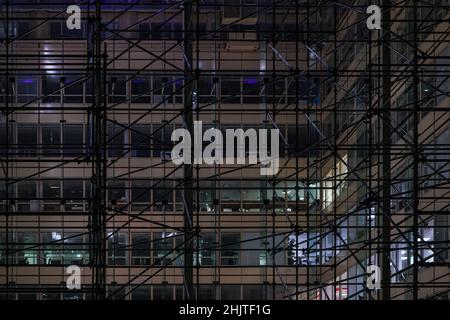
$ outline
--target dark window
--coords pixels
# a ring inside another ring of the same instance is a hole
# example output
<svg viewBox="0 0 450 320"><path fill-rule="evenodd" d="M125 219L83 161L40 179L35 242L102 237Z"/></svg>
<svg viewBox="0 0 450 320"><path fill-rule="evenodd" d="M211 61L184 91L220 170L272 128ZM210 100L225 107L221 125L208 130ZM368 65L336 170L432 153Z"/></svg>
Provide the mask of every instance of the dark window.
<svg viewBox="0 0 450 320"><path fill-rule="evenodd" d="M434 239L437 243L434 247L436 248L435 251L438 252L440 257L444 259L448 258L448 247L445 243L449 240L448 236L449 234L447 226L448 226L448 217L444 215L437 215L435 218L435 225L433 229Z"/></svg>
<svg viewBox="0 0 450 320"><path fill-rule="evenodd" d="M170 263L171 259L170 260L171 254L170 252L173 248L173 238L169 237L164 233L158 233L153 233L153 254L155 261L154 263L157 265L165 265Z"/></svg>
<svg viewBox="0 0 450 320"><path fill-rule="evenodd" d="M224 17L229 18L235 18L240 16L241 14L241 10L240 6L241 2L240 0L229 0L229 5L225 7L223 13Z"/></svg>
<svg viewBox="0 0 450 320"><path fill-rule="evenodd" d="M258 103L262 102L262 98L260 94L261 92L262 84L259 78L255 77L245 77L243 80L243 103Z"/></svg>
<svg viewBox="0 0 450 320"><path fill-rule="evenodd" d="M181 23L173 23L173 39L177 40L182 39L183 36L182 25Z"/></svg>
<svg viewBox="0 0 450 320"><path fill-rule="evenodd" d="M161 26L162 34L162 38L165 39L170 39L171 35L172 26L171 23L167 22L166 21L162 27Z"/></svg>
<svg viewBox="0 0 450 320"><path fill-rule="evenodd" d="M288 140L289 148L288 152L294 153L297 147L297 156L317 156L319 151L319 143L321 139L319 133L313 125L309 125L309 130L307 126L299 126L299 133L300 141L293 140L297 137L296 136L295 126L288 126ZM280 145L282 145L282 141L280 141Z"/></svg>
<svg viewBox="0 0 450 320"><path fill-rule="evenodd" d="M184 300L184 286L180 285L176 285L175 288L175 299L178 300Z"/></svg>
<svg viewBox="0 0 450 320"><path fill-rule="evenodd" d="M151 125L134 125L131 129L131 147L132 151L131 152L133 157L151 157Z"/></svg>
<svg viewBox="0 0 450 320"><path fill-rule="evenodd" d="M242 5L240 6L239 7L241 11L240 16L242 17L246 17L250 15L254 14L256 10L258 1L254 0L241 0Z"/></svg>
<svg viewBox="0 0 450 320"><path fill-rule="evenodd" d="M153 300L173 300L173 286L171 285L153 285Z"/></svg>
<svg viewBox="0 0 450 320"><path fill-rule="evenodd" d="M201 37L205 37L205 35L209 35L211 30L208 30L208 24L206 23L199 23L199 36Z"/></svg>
<svg viewBox="0 0 450 320"><path fill-rule="evenodd" d="M163 139L163 133L165 129L166 128L161 125L153 125L152 138L153 149L152 147L154 157L160 157L163 149L164 144Z"/></svg>
<svg viewBox="0 0 450 320"><path fill-rule="evenodd" d="M216 298L216 294L215 286L211 285L200 285L198 289L198 300L215 300Z"/></svg>
<svg viewBox="0 0 450 320"><path fill-rule="evenodd" d="M119 103L126 103L126 98L127 86L128 82L126 78L127 77L119 76L111 76L110 78L109 76L108 88L109 102L114 104Z"/></svg>
<svg viewBox="0 0 450 320"><path fill-rule="evenodd" d="M243 300L260 300L264 299L264 286L262 285L243 285Z"/></svg>
<svg viewBox="0 0 450 320"><path fill-rule="evenodd" d="M134 300L151 300L151 295L150 286L148 285L143 285L134 289L131 293L131 299Z"/></svg>
<svg viewBox="0 0 450 320"><path fill-rule="evenodd" d="M60 300L61 298L60 293L46 292L45 291L42 295L42 299L45 300Z"/></svg>
<svg viewBox="0 0 450 320"><path fill-rule="evenodd" d="M151 233L133 233L132 236L132 264L137 265L150 265L151 261Z"/></svg>
<svg viewBox="0 0 450 320"><path fill-rule="evenodd" d="M10 145L13 144L14 138L13 132L13 128L10 123L7 130L6 124L2 123L0 125L0 156L6 155L8 152L12 152L14 151L10 151ZM9 130L9 134L7 134L8 132Z"/></svg>
<svg viewBox="0 0 450 320"><path fill-rule="evenodd" d="M151 199L151 181L147 180L136 180L131 182L131 190L132 202L135 203L150 203Z"/></svg>
<svg viewBox="0 0 450 320"><path fill-rule="evenodd" d="M183 88L184 84L182 79L178 78L176 79L175 80L175 90L174 95L175 93L175 99L174 103L182 103L183 101Z"/></svg>
<svg viewBox="0 0 450 320"><path fill-rule="evenodd" d="M162 28L161 24L163 24L159 22L157 23L151 23L151 38L154 39L161 39L162 35Z"/></svg>
<svg viewBox="0 0 450 320"><path fill-rule="evenodd" d="M83 83L82 78L71 76L70 77L66 77L64 84L64 102L69 103L82 103L83 101Z"/></svg>
<svg viewBox="0 0 450 320"><path fill-rule="evenodd" d="M108 189L108 196L110 201L126 201L127 197L127 190L125 186L125 181L111 181L113 182L109 182Z"/></svg>
<svg viewBox="0 0 450 320"><path fill-rule="evenodd" d="M36 181L19 181L17 185L18 185L18 198L22 200L27 200L36 199L36 190L37 192L36 185Z"/></svg>
<svg viewBox="0 0 450 320"><path fill-rule="evenodd" d="M306 145L305 137L308 138L308 133L305 126L300 126L298 128L294 125L288 125L287 143L288 145L281 144L280 146L284 146L285 152L281 154L288 156L292 156L296 154L305 154L305 149ZM311 131L309 134L312 135ZM298 131L298 136L296 135Z"/></svg>
<svg viewBox="0 0 450 320"><path fill-rule="evenodd" d="M47 200L48 199L59 199L61 195L61 190L60 181L58 180L47 180L43 181L42 186L43 198Z"/></svg>
<svg viewBox="0 0 450 320"><path fill-rule="evenodd" d="M224 300L240 300L241 298L241 286L239 285L222 285L221 288L221 299Z"/></svg>
<svg viewBox="0 0 450 320"><path fill-rule="evenodd" d="M283 235L275 235L274 240L272 236L266 238L265 240L261 242L261 249L262 247L261 258L264 260L266 265L272 265L274 264L278 266L282 266L286 264L287 260L285 257L285 250L281 250L284 246L285 240ZM268 252L269 249L273 251L275 248L276 254L263 254L263 252ZM275 256L275 262L273 260ZM316 251L315 252L312 254L316 254ZM312 249L317 250L315 248Z"/></svg>
<svg viewBox="0 0 450 320"><path fill-rule="evenodd" d="M93 83L92 78L88 78L90 79L87 79L84 85L85 104L86 103L92 103L93 99Z"/></svg>
<svg viewBox="0 0 450 320"><path fill-rule="evenodd" d="M197 89L198 95L198 102L201 103L207 103L212 102L212 96L211 96L213 85L213 81L211 77L200 77L198 85L198 91Z"/></svg>
<svg viewBox="0 0 450 320"><path fill-rule="evenodd" d="M153 201L155 204L155 211L159 211L163 210L163 206L165 206L165 209L170 211L173 207L173 197L174 191L172 185L172 181L155 181L153 187L154 193L154 197Z"/></svg>
<svg viewBox="0 0 450 320"><path fill-rule="evenodd" d="M50 25L50 34L51 38L59 38L62 36L62 32L61 23L59 22L51 22Z"/></svg>
<svg viewBox="0 0 450 320"><path fill-rule="evenodd" d="M150 103L151 101L151 80L149 76L136 76L138 77L134 77L131 81L131 94L132 102L135 103Z"/></svg>
<svg viewBox="0 0 450 320"><path fill-rule="evenodd" d="M263 249L263 245L264 239L261 239L262 235L258 233L243 233L242 254L242 260L241 264L245 266L255 266L266 265L265 252Z"/></svg>
<svg viewBox="0 0 450 320"><path fill-rule="evenodd" d="M221 233L221 245L222 249L221 254L221 265L238 265L240 261L239 253L240 247L240 233Z"/></svg>
<svg viewBox="0 0 450 320"><path fill-rule="evenodd" d="M18 134L17 132L18 140L18 154L21 156L32 156L37 154L37 129L35 125L18 125Z"/></svg>
<svg viewBox="0 0 450 320"><path fill-rule="evenodd" d="M37 77L35 76L18 76L17 81L17 88L18 102L21 103L27 103L36 100L37 96Z"/></svg>
<svg viewBox="0 0 450 320"><path fill-rule="evenodd" d="M293 24L288 23L284 24L284 31L283 35L284 40L296 40L296 24ZM298 37L299 40L303 39L302 38L302 34L303 33L299 32Z"/></svg>
<svg viewBox="0 0 450 320"><path fill-rule="evenodd" d="M152 90L153 98L153 103L156 104L162 103L162 102L167 95L166 88L167 82L165 78L161 76L153 76L153 86Z"/></svg>
<svg viewBox="0 0 450 320"><path fill-rule="evenodd" d="M65 180L64 183L64 191L63 195L65 199L78 200L82 200L83 198L83 181L81 180Z"/></svg>
<svg viewBox="0 0 450 320"><path fill-rule="evenodd" d="M171 76L169 77L165 76L162 80L162 84L163 88L162 88L164 95L165 102L169 103L173 103L173 95L175 91L174 87L175 81Z"/></svg>
<svg viewBox="0 0 450 320"><path fill-rule="evenodd" d="M267 83L265 88L266 96L267 100L266 101L271 104L273 103L277 104L281 104L285 102L284 100L285 94L285 79L270 79L269 83Z"/></svg>
<svg viewBox="0 0 450 320"><path fill-rule="evenodd" d="M36 185L36 181L19 181L17 185L17 194L19 201L17 205L17 210L22 212L29 211L39 211L38 202L34 200L37 198L36 192L37 190ZM32 201L26 201L30 199Z"/></svg>
<svg viewBox="0 0 450 320"><path fill-rule="evenodd" d="M28 32L31 28L30 27L30 23L28 22L18 22L17 25L17 36L20 37L22 38L20 39L25 39L29 37L29 35L24 37L23 35Z"/></svg>
<svg viewBox="0 0 450 320"><path fill-rule="evenodd" d="M7 195L7 191L6 182L0 180L0 199L5 199Z"/></svg>
<svg viewBox="0 0 450 320"><path fill-rule="evenodd" d="M102 32L102 39L109 39L107 40L113 39L117 39L118 37L112 32L109 30L113 30L116 34L119 27L119 24L117 20L113 20L115 21L110 21L107 25L107 30L103 31ZM134 35L134 33L126 33L127 35L129 34ZM122 32L120 33L123 35L124 35Z"/></svg>
<svg viewBox="0 0 450 320"><path fill-rule="evenodd" d="M308 83L307 81L301 80L303 81L297 80L299 81L294 81L288 82L288 103L295 104L297 100L300 102L302 100L306 100L309 96L312 102L313 98L317 95L319 86L312 80ZM277 86L281 92L281 84L278 80ZM295 88L297 84L298 89ZM284 95L283 92L279 94ZM297 98L298 94L298 99Z"/></svg>
<svg viewBox="0 0 450 320"><path fill-rule="evenodd" d="M138 31L139 39L148 39L150 35L150 27L149 23L140 23L138 26Z"/></svg>
<svg viewBox="0 0 450 320"><path fill-rule="evenodd" d="M225 103L240 103L241 92L240 79L236 79L222 78L221 83L221 88L222 102Z"/></svg>
<svg viewBox="0 0 450 320"><path fill-rule="evenodd" d="M150 200L151 198L151 193L150 182L145 181L145 188L144 186L144 182L131 182L131 190L130 188L131 196L136 200L132 200L131 205L131 211L137 211L142 212L151 210Z"/></svg>
<svg viewBox="0 0 450 320"><path fill-rule="evenodd" d="M80 156L83 152L83 129L82 125L75 125L69 124L63 126L63 154L69 156Z"/></svg>
<svg viewBox="0 0 450 320"><path fill-rule="evenodd" d="M42 97L42 102L45 103L60 103L60 77L55 75L48 75L42 77L42 94L47 97Z"/></svg>
<svg viewBox="0 0 450 320"><path fill-rule="evenodd" d="M58 125L43 125L42 128L42 153L43 157L50 156L60 155L60 145L61 141L60 126Z"/></svg>
<svg viewBox="0 0 450 320"><path fill-rule="evenodd" d="M170 158L170 153L172 149L173 145L171 139L171 135L173 131L173 124L166 124L159 126L153 126L153 132L152 136L153 140L153 156L156 157L166 158Z"/></svg>
<svg viewBox="0 0 450 320"><path fill-rule="evenodd" d="M125 135L127 131L124 127L115 124L113 125L109 125L108 128L108 153L109 157L118 157L122 155L124 150L125 139Z"/></svg>
<svg viewBox="0 0 450 320"><path fill-rule="evenodd" d="M109 286L108 292L108 296L113 300L125 300L126 296L125 286L123 285L114 283Z"/></svg>

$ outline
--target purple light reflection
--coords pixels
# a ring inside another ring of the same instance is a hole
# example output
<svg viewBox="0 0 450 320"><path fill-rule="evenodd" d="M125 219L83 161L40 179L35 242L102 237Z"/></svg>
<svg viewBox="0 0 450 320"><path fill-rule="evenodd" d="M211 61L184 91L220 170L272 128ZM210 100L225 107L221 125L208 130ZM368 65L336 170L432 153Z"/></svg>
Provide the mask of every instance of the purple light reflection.
<svg viewBox="0 0 450 320"><path fill-rule="evenodd" d="M257 84L258 82L259 81L255 78L244 78L243 83L246 84Z"/></svg>
<svg viewBox="0 0 450 320"><path fill-rule="evenodd" d="M19 81L20 83L25 84L33 84L35 81L35 79L23 79Z"/></svg>

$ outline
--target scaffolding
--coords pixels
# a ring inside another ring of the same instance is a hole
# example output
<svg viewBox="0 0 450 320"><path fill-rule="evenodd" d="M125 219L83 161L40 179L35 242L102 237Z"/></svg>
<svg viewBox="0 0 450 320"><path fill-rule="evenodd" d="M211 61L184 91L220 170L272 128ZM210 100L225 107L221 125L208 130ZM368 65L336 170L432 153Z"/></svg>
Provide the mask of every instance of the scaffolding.
<svg viewBox="0 0 450 320"><path fill-rule="evenodd" d="M450 98L449 1L441 1L215 0L116 1L2 0L0 8L0 147L0 299L115 299L288 299L292 300L391 299L447 299L450 286L449 260L450 152L449 104ZM194 121L202 121L205 128L279 129L280 135L280 169L275 176L260 176L260 164L173 164L170 157L172 130L182 127L194 134ZM366 7L376 4L382 9L381 30L368 30ZM66 25L68 5L79 5L82 13L81 30L69 30ZM81 289L71 290L66 287L68 265L80 266L82 274ZM381 290L372 290L367 286L369 265L380 266Z"/></svg>

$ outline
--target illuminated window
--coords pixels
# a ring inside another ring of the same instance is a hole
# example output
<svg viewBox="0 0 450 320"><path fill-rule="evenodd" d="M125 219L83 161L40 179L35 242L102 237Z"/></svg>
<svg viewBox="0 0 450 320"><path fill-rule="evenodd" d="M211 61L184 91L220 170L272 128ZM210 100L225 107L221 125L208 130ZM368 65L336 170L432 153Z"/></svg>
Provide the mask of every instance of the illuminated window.
<svg viewBox="0 0 450 320"><path fill-rule="evenodd" d="M217 246L215 240L215 233L204 232L206 233L202 233L198 240L199 242L198 246L199 250L198 253L198 257L199 265L215 265L215 250ZM197 250L194 254L194 265L198 264L197 263ZM197 246L195 243L194 247L197 248ZM198 239L194 239L195 241Z"/></svg>
<svg viewBox="0 0 450 320"><path fill-rule="evenodd" d="M64 243L63 247L64 251L64 264L80 265L89 263L89 253L87 249L84 244L85 240L84 241L84 236L77 233L64 233L63 238L64 236Z"/></svg>
<svg viewBox="0 0 450 320"><path fill-rule="evenodd" d="M325 176L324 182L323 180L322 183L322 198L323 202L322 203L322 207L325 208L329 206L332 203L333 199L334 187L333 189L334 171L332 168Z"/></svg>
<svg viewBox="0 0 450 320"><path fill-rule="evenodd" d="M36 249L37 237L37 233L32 233L18 232L16 238L16 259L17 263L21 265L28 264L37 264L38 250Z"/></svg>
<svg viewBox="0 0 450 320"><path fill-rule="evenodd" d="M347 179L348 169L347 165L348 161L348 156L346 153L341 159L337 161L336 166L336 170L333 168L329 170L322 182L322 207L324 208L328 207L335 199L333 198L336 191L336 196L340 196L343 192L346 186L345 180Z"/></svg>
<svg viewBox="0 0 450 320"><path fill-rule="evenodd" d="M336 193L338 197L343 191L346 186L345 181L347 177L348 169L347 165L348 161L348 156L349 155L345 154L340 161L337 162L337 169L336 174L337 186Z"/></svg>

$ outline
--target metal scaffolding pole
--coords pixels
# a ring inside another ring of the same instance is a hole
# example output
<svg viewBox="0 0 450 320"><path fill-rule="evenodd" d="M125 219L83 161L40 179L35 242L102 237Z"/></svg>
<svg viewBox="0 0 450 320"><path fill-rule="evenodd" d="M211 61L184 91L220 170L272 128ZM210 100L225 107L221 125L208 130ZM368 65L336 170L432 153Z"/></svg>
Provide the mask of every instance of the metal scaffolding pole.
<svg viewBox="0 0 450 320"><path fill-rule="evenodd" d="M193 17L193 5L195 1L187 1L185 4L183 21L184 27L184 38L183 42L184 56L185 83L184 88L184 102L183 119L185 127L192 138L194 130L193 121L193 112L194 100L195 82L193 79L194 66L193 65L193 37L195 33L195 25ZM193 192L194 188L194 165L192 163L184 165L184 220L185 239L184 250L184 269L185 295L186 299L195 299L195 295L193 281L193 254L194 246L193 242L194 224L193 220L194 196ZM194 155L193 148L190 153Z"/></svg>
<svg viewBox="0 0 450 320"><path fill-rule="evenodd" d="M106 88L106 44L104 54L102 54L101 1L96 0L95 9L95 18L93 22L94 27L93 32L93 63L92 67L93 77L93 88L92 92L94 93L91 119L92 151L91 157L92 165L92 207L91 214L92 250L92 257L93 299L102 300L106 298L106 275L105 271L106 265L106 189L107 148L106 143L107 139L106 126L107 113Z"/></svg>
<svg viewBox="0 0 450 320"><path fill-rule="evenodd" d="M391 18L391 0L383 0L383 10L382 19L383 23L382 28L382 98L382 158L383 162L382 167L382 208L381 227L382 239L380 260L381 264L381 271L382 299L387 300L391 298L390 287L391 276L390 267L390 253L391 231L391 142L391 125L391 74L391 26L390 22Z"/></svg>
<svg viewBox="0 0 450 320"><path fill-rule="evenodd" d="M413 82L413 107L412 114L413 124L412 133L413 137L412 146L413 167L412 188L412 204L413 226L412 230L413 240L413 300L418 300L419 282L418 272L419 268L418 264L419 262L419 238L421 241L419 230L419 162L420 162L419 155L419 116L420 112L419 99L419 85L420 81L419 79L418 60L419 58L418 53L417 28L418 30L417 17L418 13L417 1L414 1L413 12L413 48L414 52L413 57L413 68L412 72Z"/></svg>

